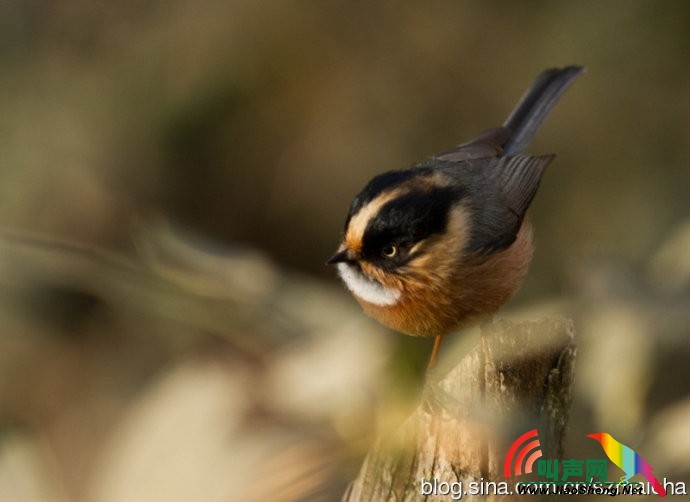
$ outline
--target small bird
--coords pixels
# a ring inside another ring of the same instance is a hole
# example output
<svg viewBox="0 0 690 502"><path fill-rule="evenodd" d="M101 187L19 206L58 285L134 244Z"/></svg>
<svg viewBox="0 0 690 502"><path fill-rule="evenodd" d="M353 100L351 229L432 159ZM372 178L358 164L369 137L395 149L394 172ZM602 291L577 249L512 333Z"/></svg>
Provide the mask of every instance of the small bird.
<svg viewBox="0 0 690 502"><path fill-rule="evenodd" d="M613 438L610 434L599 432L586 436L599 442L602 446L608 458L617 466L625 472L625 475L620 478L619 483L627 482L635 475L640 474L646 478L659 496L664 497L666 492L663 486L659 481L652 473L653 469L651 465L632 449Z"/></svg>
<svg viewBox="0 0 690 502"><path fill-rule="evenodd" d="M561 69L549 69L539 75L502 126L489 129L472 140L406 169L386 172L373 178L353 200L346 218L341 245L326 263L337 265L339 275L366 312L384 325L409 335L436 338L428 367L434 367L442 336L493 314L515 293L524 278L533 253L531 225L525 220L525 214L536 192L545 168L554 159L553 155L533 156L522 153L549 112L563 93L585 69L579 66L569 66Z"/></svg>

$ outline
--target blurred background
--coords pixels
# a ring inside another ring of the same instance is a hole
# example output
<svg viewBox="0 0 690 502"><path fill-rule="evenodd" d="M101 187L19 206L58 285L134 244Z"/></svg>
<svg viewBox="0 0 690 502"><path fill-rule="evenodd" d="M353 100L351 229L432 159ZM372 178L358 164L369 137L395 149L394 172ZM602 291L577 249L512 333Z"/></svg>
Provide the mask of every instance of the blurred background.
<svg viewBox="0 0 690 502"><path fill-rule="evenodd" d="M390 333L366 318L323 262L336 247L350 199L376 173L413 164L501 122L537 73L547 67L580 64L589 68L550 115L530 151L556 154L530 212L536 231L537 251L526 285L499 316L517 320L563 315L575 320L579 348L574 403L565 457L599 458L599 446L584 435L602 429L643 454L662 478L690 482L690 80L690 5L683 1L488 2L237 1L199 0L99 2L22 1L0 2L0 501L164 501L338 500L378 431L393 428L412 408L432 342ZM467 337L459 334L447 345L467 346ZM447 348L446 365L457 361L457 351Z"/></svg>

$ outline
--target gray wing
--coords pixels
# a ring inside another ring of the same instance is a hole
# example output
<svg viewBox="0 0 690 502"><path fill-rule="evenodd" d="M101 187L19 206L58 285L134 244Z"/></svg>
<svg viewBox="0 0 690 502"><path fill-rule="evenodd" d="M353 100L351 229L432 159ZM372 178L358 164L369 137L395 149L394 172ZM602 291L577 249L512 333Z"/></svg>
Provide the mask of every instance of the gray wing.
<svg viewBox="0 0 690 502"><path fill-rule="evenodd" d="M498 160L493 171L498 181L505 204L508 209L519 217L521 222L536 193L545 168L553 159L556 155L534 156L520 155L509 157L504 157Z"/></svg>
<svg viewBox="0 0 690 502"><path fill-rule="evenodd" d="M511 157L487 158L472 160L455 164L445 164L441 169L465 190L467 207L471 214L472 228L467 250L474 254L489 254L503 250L514 242L525 215L535 195L545 168L555 155L539 156L516 155Z"/></svg>
<svg viewBox="0 0 690 502"><path fill-rule="evenodd" d="M488 130L471 140L442 153L433 156L432 158L442 161L455 162L460 162L475 159L495 157L500 156L502 152L502 145L509 139L512 134L510 130L504 127L497 127Z"/></svg>

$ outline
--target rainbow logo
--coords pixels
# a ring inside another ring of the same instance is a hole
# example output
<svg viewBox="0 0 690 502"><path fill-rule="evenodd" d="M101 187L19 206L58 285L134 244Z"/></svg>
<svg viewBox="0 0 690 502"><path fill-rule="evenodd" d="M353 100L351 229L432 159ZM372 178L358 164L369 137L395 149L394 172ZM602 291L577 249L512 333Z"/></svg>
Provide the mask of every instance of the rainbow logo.
<svg viewBox="0 0 690 502"><path fill-rule="evenodd" d="M643 476L651 485L659 496L664 498L666 491L662 483L653 474L653 467L643 458L631 448L619 442L609 434L604 432L597 432L586 436L599 442L610 461L626 473L620 478L619 483L627 482L633 477L639 474Z"/></svg>
<svg viewBox="0 0 690 502"><path fill-rule="evenodd" d="M515 476L531 473L535 461L542 456L537 428L523 434L514 441L510 447L506 455L504 465L504 478L510 478L513 474L513 470Z"/></svg>

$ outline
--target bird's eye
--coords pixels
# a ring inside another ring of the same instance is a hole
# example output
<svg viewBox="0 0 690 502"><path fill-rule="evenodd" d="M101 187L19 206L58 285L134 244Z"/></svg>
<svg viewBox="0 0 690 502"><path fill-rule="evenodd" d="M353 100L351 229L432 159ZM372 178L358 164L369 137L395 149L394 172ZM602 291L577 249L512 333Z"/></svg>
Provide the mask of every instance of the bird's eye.
<svg viewBox="0 0 690 502"><path fill-rule="evenodd" d="M392 245L388 245L384 247L383 247L381 252L384 257L388 258L392 258L396 256L398 252L398 250L397 246Z"/></svg>

